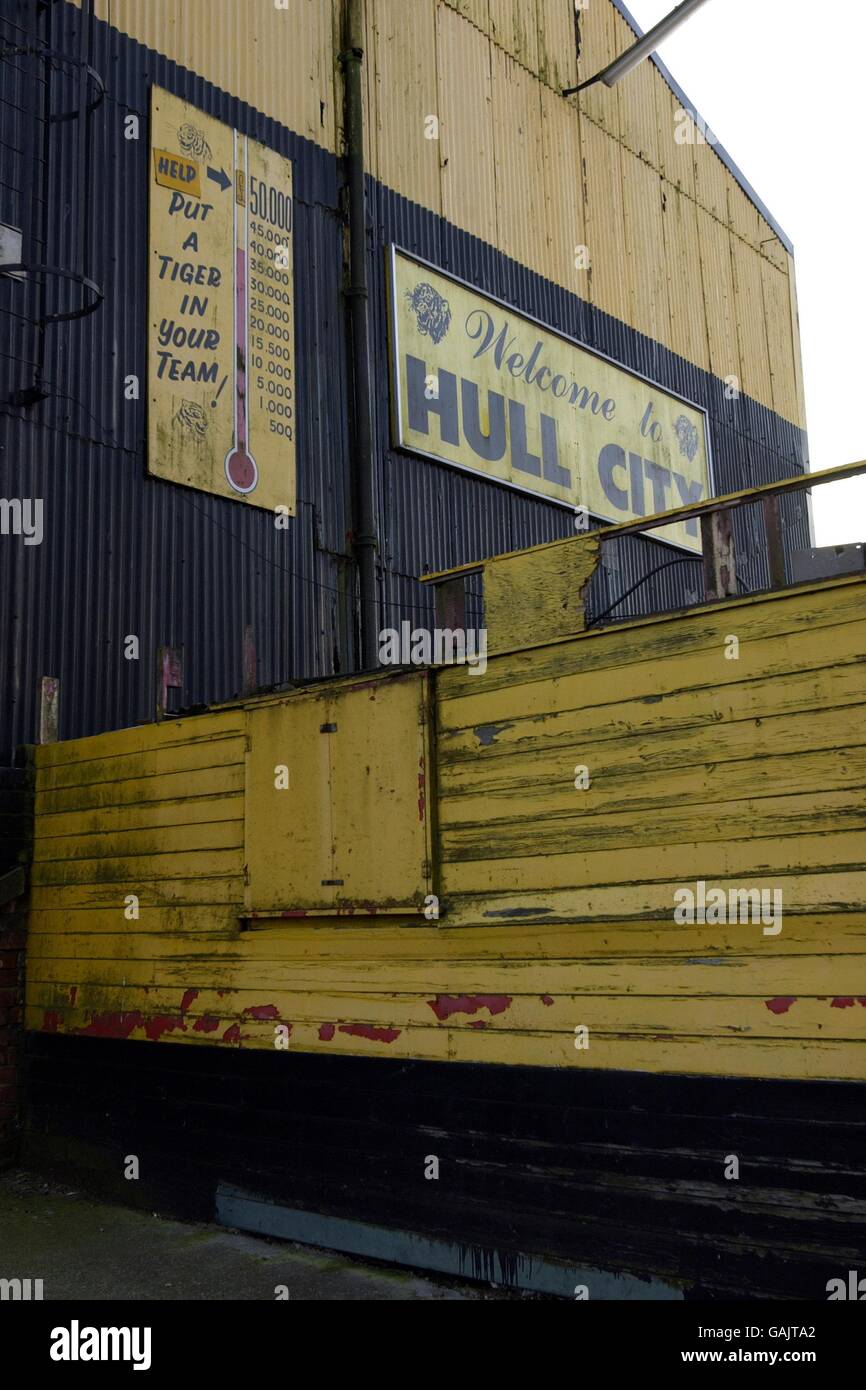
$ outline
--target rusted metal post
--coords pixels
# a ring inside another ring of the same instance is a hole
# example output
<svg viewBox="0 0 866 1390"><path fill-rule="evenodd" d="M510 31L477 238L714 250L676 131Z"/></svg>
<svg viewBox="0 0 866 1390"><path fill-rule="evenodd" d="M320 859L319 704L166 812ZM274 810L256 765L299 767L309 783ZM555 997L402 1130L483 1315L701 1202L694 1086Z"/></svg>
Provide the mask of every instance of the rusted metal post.
<svg viewBox="0 0 866 1390"><path fill-rule="evenodd" d="M38 692L38 744L49 744L59 740L59 700L60 682L58 677L44 676L39 679Z"/></svg>
<svg viewBox="0 0 866 1390"><path fill-rule="evenodd" d="M157 649L157 664L156 721L162 721L166 711L168 689L182 689L182 648L175 648L168 646L162 646Z"/></svg>
<svg viewBox="0 0 866 1390"><path fill-rule="evenodd" d="M244 628L243 651L243 675L242 692L245 696L253 694L257 687L257 658L254 628L249 624Z"/></svg>
<svg viewBox="0 0 866 1390"><path fill-rule="evenodd" d="M466 631L466 584L464 574L435 585L434 598L436 627L441 630Z"/></svg>
<svg viewBox="0 0 866 1390"><path fill-rule="evenodd" d="M734 596L737 592L736 563L731 511L724 509L701 517L705 598L711 600Z"/></svg>
<svg viewBox="0 0 866 1390"><path fill-rule="evenodd" d="M766 537L769 568L770 586L774 589L784 587L787 581L786 574L784 545L782 527L780 499L778 495L770 495L762 498L762 505Z"/></svg>

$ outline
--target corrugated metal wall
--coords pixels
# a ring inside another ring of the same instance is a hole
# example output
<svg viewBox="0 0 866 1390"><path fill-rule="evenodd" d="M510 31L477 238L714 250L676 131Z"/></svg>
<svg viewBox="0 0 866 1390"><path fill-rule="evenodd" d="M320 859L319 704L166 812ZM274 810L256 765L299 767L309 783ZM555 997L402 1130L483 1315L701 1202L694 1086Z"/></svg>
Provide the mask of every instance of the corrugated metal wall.
<svg viewBox="0 0 866 1390"><path fill-rule="evenodd" d="M349 412L342 295L342 225L339 212L336 160L213 86L97 22L93 27L90 61L106 82L108 97L91 119L93 176L86 191L76 159L76 121L51 126L48 260L68 264L71 212L86 196L90 220L88 268L106 292L104 304L86 319L47 327L45 374L51 396L38 406L19 410L5 403L21 375L20 363L7 364L0 393L4 497L44 498L44 540L32 547L11 536L2 538L2 753L35 737L37 679L47 674L60 677L61 736L82 734L155 717L155 648L164 644L183 646L184 706L241 692L245 629L252 626L262 685L345 670L352 661L351 626L342 597L348 525L347 433ZM289 530L276 530L271 514L146 477L144 459L149 84L162 85L292 158L295 166L297 319L303 328L297 351L299 508ZM77 54L80 11L62 3L49 8L45 39L55 49ZM34 287L0 279L1 310L35 314ZM34 138L34 115L8 101L3 105L19 145ZM22 220L9 175L0 175L1 221ZM73 78L52 72L53 110L70 106ZM142 384L140 401L125 401L123 379L133 373ZM124 118L133 112L141 121L140 140L124 139ZM124 638L132 633L140 638L140 661L124 659ZM34 0L14 0L21 19L35 15ZM18 90L5 62L1 65L4 94ZM32 194L36 165L22 172Z"/></svg>
<svg viewBox="0 0 866 1390"><path fill-rule="evenodd" d="M348 380L338 160L328 150L340 118L334 103L334 35L321 18L327 6L304 0L306 87L299 92L288 68L278 84L276 68L224 49L250 36L225 27L236 10L223 0L196 26L190 6L98 0L96 12L115 23L147 25L153 41L175 52L199 53L208 73L278 103L273 109L297 122L298 134L97 19L89 59L107 84L107 98L92 118L92 179L86 191L76 163L75 121L52 126L48 185L51 239L44 255L54 263L71 254L69 226L83 198L89 209L88 272L102 285L106 300L92 317L46 329L47 401L24 410L6 404L33 349L18 339L0 385L2 495L45 498L45 539L31 548L8 536L0 541L2 729L0 760L35 735L37 679L48 674L61 678L61 737L79 735L153 718L157 645L184 646L183 705L229 698L241 689L245 630L253 627L261 685L325 675L353 663L353 568L348 559L349 502ZM145 373L147 129L149 84L164 86L295 160L299 510L288 531L276 531L268 514L147 477L144 463L145 403L124 401L123 378ZM532 262L532 222L516 208L489 224L489 242L465 231L469 200L489 209L484 159L469 180L465 160L439 169L442 205L453 221L372 177L368 180L375 423L379 472L383 622L430 615L431 595L416 582L418 574L569 534L570 514L546 502L395 451L390 447L384 249L393 241L709 409L718 489L726 490L787 475L804 467L805 438L796 425L747 397L725 399L729 344L755 329L730 300L713 316L704 296L684 292L694 271L694 249L723 258L727 236L718 221L683 193L678 210L686 250L668 235L645 258L643 274L656 282L661 251L678 293L670 301L670 322L695 339L689 360L634 329L633 294L604 257L593 272L622 297L620 320L501 250L503 236ZM497 34L522 33L524 7L463 1L470 25L450 3L436 7L439 82L447 42L456 67L447 87L465 143L514 126L502 83L530 110L532 89L542 92L541 148L578 151L570 108L484 32L496 8ZM398 12L375 0L373 41L368 55L373 163L389 159L407 95L424 75L396 68ZM19 100L24 59L1 62L3 140L22 150L0 175L0 221L21 222L23 187L38 190L37 113ZM532 179L539 205L549 209L548 242L568 250L572 211L582 236L580 183L557 183L550 162L541 176L535 125L513 147L497 205L505 205L513 180ZM631 537L619 543L594 602L598 613L670 554L668 548ZM697 563L669 568L641 586L614 616L685 603L698 594ZM609 157L630 158L637 189L656 177L592 121L582 121L579 148L587 182L610 187ZM78 53L80 9L62 2L48 8L52 47ZM35 285L0 282L3 314L27 305L33 321ZM730 324L714 349L716 377L696 365L705 324ZM741 577L750 589L761 580L763 536L756 529ZM281 23L294 36L301 20L255 0L257 24ZM630 236L636 245L645 234L643 200L628 194ZM71 77L52 72L54 110L69 104ZM419 44L430 39L432 8L413 8ZM778 357L779 406L790 391L789 353ZM789 282L778 280L780 323L792 321ZM759 214L744 196L736 214L758 234ZM9 0L12 17L33 19L36 0ZM601 235L593 219L606 204L590 195L586 239ZM124 118L132 112L142 120L140 140L124 139ZM124 660L124 638L139 636L141 660ZM753 261L736 271L750 295L755 293ZM800 545L807 542L805 515L790 519ZM653 309L656 332L666 332L667 310ZM320 124L312 141L309 116L313 100ZM561 24L559 0L544 0ZM582 142L600 141L596 158Z"/></svg>
<svg viewBox="0 0 866 1390"><path fill-rule="evenodd" d="M368 161L376 179L552 281L721 377L736 374L744 391L803 427L804 415L790 245L719 145L677 142L678 111L692 106L659 61L647 62L612 90L599 84L565 101L559 93L592 75L632 42L636 27L621 0L596 0L576 13L572 0L366 0ZM293 0L285 11L266 0L94 0L97 15L336 155L341 149L340 20L344 0ZM590 246L591 272L575 268L576 245ZM751 262L751 278L733 278L733 260ZM427 118L439 119L438 139L427 138ZM684 276L689 313L673 312L681 303ZM697 213L702 242L693 235ZM736 333L734 315L746 326Z"/></svg>

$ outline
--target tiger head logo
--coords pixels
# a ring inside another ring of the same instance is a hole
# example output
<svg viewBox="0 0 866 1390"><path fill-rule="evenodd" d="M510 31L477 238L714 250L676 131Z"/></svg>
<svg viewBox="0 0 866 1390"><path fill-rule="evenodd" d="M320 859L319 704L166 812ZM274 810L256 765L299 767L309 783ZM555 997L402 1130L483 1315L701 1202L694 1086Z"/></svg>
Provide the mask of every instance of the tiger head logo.
<svg viewBox="0 0 866 1390"><path fill-rule="evenodd" d="M692 422L682 414L675 422L674 428L678 441L680 454L688 458L689 462L693 461L697 453L699 445L698 431Z"/></svg>
<svg viewBox="0 0 866 1390"><path fill-rule="evenodd" d="M200 439L204 437L207 431L209 420L199 403L183 400L175 418L180 426L195 438Z"/></svg>
<svg viewBox="0 0 866 1390"><path fill-rule="evenodd" d="M448 332L451 320L451 313L448 301L427 282L421 282L411 291L406 291L406 298L415 314L419 332L423 335L430 336L434 344L438 344Z"/></svg>
<svg viewBox="0 0 866 1390"><path fill-rule="evenodd" d="M210 161L212 157L212 152L203 132L190 123L184 123L178 129L178 139L180 147L183 153L190 157Z"/></svg>

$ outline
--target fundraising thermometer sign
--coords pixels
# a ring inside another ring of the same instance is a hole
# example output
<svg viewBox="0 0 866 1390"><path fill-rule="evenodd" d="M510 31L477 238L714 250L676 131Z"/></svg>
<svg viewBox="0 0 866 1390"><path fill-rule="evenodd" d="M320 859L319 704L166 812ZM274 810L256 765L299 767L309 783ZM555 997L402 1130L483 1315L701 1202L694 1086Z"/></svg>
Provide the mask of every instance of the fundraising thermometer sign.
<svg viewBox="0 0 866 1390"><path fill-rule="evenodd" d="M460 282L392 247L390 253L392 412L395 441L400 447L576 508L582 506L599 519L620 523L703 500L713 494L707 423L703 410ZM695 519L653 531L651 536L701 554L699 525Z"/></svg>
<svg viewBox="0 0 866 1390"><path fill-rule="evenodd" d="M271 510L281 506L294 515L296 500L292 162L157 87L153 89L151 108L148 391L149 401L148 470L163 478Z"/></svg>

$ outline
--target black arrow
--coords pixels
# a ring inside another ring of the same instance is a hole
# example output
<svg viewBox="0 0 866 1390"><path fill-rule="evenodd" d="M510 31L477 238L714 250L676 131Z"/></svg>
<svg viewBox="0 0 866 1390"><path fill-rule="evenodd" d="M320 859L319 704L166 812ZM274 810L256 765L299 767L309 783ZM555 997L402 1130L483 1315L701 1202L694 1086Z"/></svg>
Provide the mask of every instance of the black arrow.
<svg viewBox="0 0 866 1390"><path fill-rule="evenodd" d="M208 178L220 185L221 191L225 191L231 184L231 179L223 169L216 170L208 166Z"/></svg>

